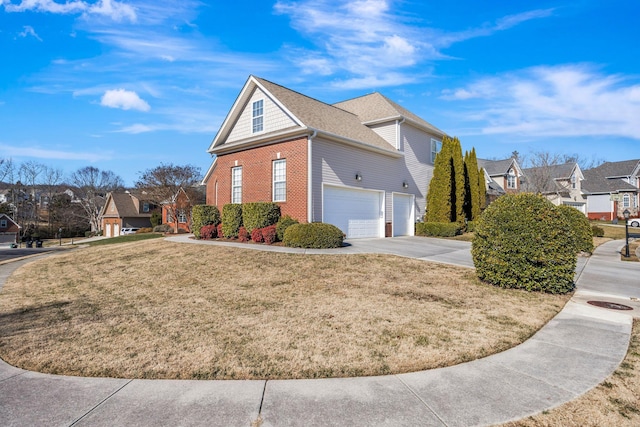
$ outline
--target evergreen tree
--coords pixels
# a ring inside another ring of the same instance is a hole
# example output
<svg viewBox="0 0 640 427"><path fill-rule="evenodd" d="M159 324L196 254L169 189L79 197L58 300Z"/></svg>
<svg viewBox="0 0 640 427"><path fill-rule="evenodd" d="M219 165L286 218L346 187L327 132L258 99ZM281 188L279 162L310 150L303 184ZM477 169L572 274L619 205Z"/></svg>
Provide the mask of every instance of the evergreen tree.
<svg viewBox="0 0 640 427"><path fill-rule="evenodd" d="M464 222L465 217L464 210L465 190L464 163L462 153L461 144L458 138L454 136L452 143L451 161L452 163L452 205L450 222Z"/></svg>
<svg viewBox="0 0 640 427"><path fill-rule="evenodd" d="M425 217L425 222L450 222L452 201L452 190L451 186L453 173L452 166L452 139L446 136L442 140L442 146L440 151L437 155L434 164L433 176L429 184L427 195L427 203Z"/></svg>
<svg viewBox="0 0 640 427"><path fill-rule="evenodd" d="M472 148L471 152L466 152L464 159L465 183L465 217L469 220L475 220L480 216L482 205L481 200L481 190L480 185L484 186L484 180L479 175L481 171L478 167L475 148Z"/></svg>
<svg viewBox="0 0 640 427"><path fill-rule="evenodd" d="M478 212L478 216L475 218L479 218L482 211L486 206L486 186L484 174L484 169L480 167L478 177L477 188L479 196Z"/></svg>

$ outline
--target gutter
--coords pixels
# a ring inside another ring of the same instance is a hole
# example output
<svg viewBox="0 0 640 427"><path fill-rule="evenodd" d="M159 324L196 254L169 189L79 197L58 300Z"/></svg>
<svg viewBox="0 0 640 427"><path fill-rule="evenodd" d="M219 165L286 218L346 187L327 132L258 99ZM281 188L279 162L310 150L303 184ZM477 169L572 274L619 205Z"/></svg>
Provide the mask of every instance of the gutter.
<svg viewBox="0 0 640 427"><path fill-rule="evenodd" d="M312 180L313 176L312 171L312 141L317 135L318 131L314 128L311 133L308 137L307 152L307 161L308 159L307 171L308 175L307 180L307 222L313 222L313 200L312 189L313 191Z"/></svg>

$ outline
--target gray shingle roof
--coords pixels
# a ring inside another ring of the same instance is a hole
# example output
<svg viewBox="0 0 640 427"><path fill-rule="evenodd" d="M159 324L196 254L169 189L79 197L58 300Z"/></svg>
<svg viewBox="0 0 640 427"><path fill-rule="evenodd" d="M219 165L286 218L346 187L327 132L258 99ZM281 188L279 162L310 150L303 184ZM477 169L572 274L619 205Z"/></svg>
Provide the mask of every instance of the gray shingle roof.
<svg viewBox="0 0 640 427"><path fill-rule="evenodd" d="M395 148L375 132L362 124L361 120L356 114L322 102L266 80L254 76L257 81L272 94L290 111L308 127L331 134L354 140L386 150L396 152Z"/></svg>
<svg viewBox="0 0 640 427"><path fill-rule="evenodd" d="M582 187L586 192L594 194L601 193L615 193L619 191L638 191L637 188L621 179L615 178L607 178L605 174L606 169L594 168L595 169L590 169L583 172L585 179L582 183Z"/></svg>
<svg viewBox="0 0 640 427"><path fill-rule="evenodd" d="M439 135L444 135L444 132L425 120L381 94L376 92L370 94L344 101L333 104L334 106L345 110L357 115L363 123L372 122L385 119L404 117L418 125L427 129Z"/></svg>
<svg viewBox="0 0 640 427"><path fill-rule="evenodd" d="M509 158L502 160L497 160L477 159L478 167L482 168L486 171L489 176L503 175L507 174L513 163L513 158Z"/></svg>
<svg viewBox="0 0 640 427"><path fill-rule="evenodd" d="M631 160L622 161L614 162L606 162L593 169L597 169L601 175L607 178L618 177L624 177L631 176L640 163L640 159L635 159Z"/></svg>

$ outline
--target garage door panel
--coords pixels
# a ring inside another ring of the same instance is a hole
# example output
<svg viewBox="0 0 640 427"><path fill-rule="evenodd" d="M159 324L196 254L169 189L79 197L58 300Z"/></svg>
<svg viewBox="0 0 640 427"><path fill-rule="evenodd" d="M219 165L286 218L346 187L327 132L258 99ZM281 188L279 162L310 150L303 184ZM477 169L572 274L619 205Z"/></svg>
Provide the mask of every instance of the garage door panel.
<svg viewBox="0 0 640 427"><path fill-rule="evenodd" d="M329 186L325 186L323 196L323 222L333 224L339 228L350 238L380 237L381 233L383 194L377 191L355 189Z"/></svg>

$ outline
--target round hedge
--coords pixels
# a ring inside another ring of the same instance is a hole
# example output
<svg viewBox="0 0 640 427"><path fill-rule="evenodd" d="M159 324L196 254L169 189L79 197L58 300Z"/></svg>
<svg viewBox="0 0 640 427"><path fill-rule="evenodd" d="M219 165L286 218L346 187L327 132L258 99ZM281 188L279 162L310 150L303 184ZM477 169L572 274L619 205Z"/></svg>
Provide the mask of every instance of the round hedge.
<svg viewBox="0 0 640 427"><path fill-rule="evenodd" d="M590 223L587 217L581 212L575 208L567 205L562 205L557 207L570 223L572 230L572 236L577 252L585 252L590 253L594 250L593 239L593 231Z"/></svg>
<svg viewBox="0 0 640 427"><path fill-rule="evenodd" d="M558 208L542 196L525 193L514 195L505 195L489 205L476 223L475 234L472 244L472 255L478 277L485 282L504 288L515 288L556 294L571 292L574 288L573 279L577 261L577 251L572 236L571 224Z"/></svg>
<svg viewBox="0 0 640 427"><path fill-rule="evenodd" d="M290 247L323 249L326 248L336 248L342 246L344 235L340 229L333 225L324 223L303 223L301 224L294 224L288 227L284 233L283 240L284 245Z"/></svg>

